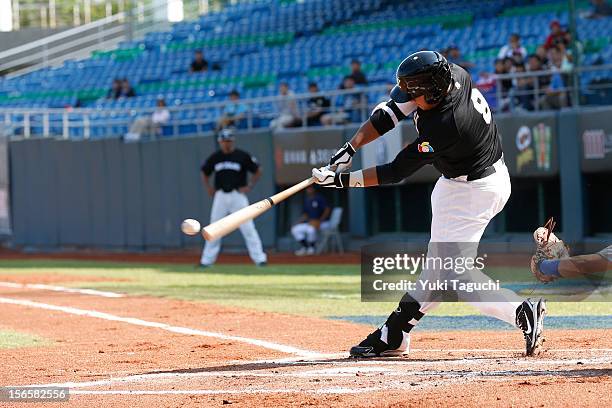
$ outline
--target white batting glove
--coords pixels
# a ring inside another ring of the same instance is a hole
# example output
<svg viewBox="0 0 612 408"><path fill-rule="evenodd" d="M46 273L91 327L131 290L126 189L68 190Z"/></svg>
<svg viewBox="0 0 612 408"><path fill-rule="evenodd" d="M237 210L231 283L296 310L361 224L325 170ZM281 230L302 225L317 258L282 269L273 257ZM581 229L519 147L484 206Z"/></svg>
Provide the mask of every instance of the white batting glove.
<svg viewBox="0 0 612 408"><path fill-rule="evenodd" d="M352 161L352 159L356 151L350 143L346 142L331 158L328 167L333 171L339 173L346 170L350 168Z"/></svg>
<svg viewBox="0 0 612 408"><path fill-rule="evenodd" d="M319 168L313 168L312 173L315 183L323 187L327 187L342 188L344 187L341 181L340 174L333 172L335 171L330 170L328 166L326 166Z"/></svg>

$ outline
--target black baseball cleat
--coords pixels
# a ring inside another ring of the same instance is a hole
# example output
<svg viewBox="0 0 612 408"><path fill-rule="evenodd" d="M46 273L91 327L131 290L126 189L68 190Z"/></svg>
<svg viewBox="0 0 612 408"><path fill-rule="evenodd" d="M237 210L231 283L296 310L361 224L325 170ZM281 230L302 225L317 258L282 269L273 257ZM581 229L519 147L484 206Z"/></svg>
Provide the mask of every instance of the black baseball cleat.
<svg viewBox="0 0 612 408"><path fill-rule="evenodd" d="M383 325L383 330L379 328L369 335L358 345L351 347L350 352L349 350L350 357L357 358L386 357L400 356L408 353L409 343L409 338L408 334L402 333L403 337L398 347L394 348L381 340L384 329L386 333L387 328Z"/></svg>
<svg viewBox="0 0 612 408"><path fill-rule="evenodd" d="M526 343L526 356L532 356L537 354L544 340L543 334L543 321L546 314L546 303L544 299L540 299L536 301L532 301L531 299L527 299L517 308L516 315L516 324L523 332Z"/></svg>

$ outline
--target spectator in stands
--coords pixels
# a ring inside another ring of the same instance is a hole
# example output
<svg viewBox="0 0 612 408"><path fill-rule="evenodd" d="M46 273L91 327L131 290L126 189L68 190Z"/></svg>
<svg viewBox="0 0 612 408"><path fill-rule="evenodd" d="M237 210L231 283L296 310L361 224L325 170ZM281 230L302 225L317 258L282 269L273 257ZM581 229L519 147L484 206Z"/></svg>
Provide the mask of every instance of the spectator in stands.
<svg viewBox="0 0 612 408"><path fill-rule="evenodd" d="M121 93L121 85L122 83L120 79L114 79L112 83L111 87L107 93L106 99L118 99Z"/></svg>
<svg viewBox="0 0 612 408"><path fill-rule="evenodd" d="M204 58L203 53L201 50L196 50L194 54L194 58L190 66L190 71L191 73L208 71L208 61Z"/></svg>
<svg viewBox="0 0 612 408"><path fill-rule="evenodd" d="M514 68L515 63L513 59L508 57L507 57L503 59L503 61L504 69L506 73L512 73Z"/></svg>
<svg viewBox="0 0 612 408"><path fill-rule="evenodd" d="M521 45L520 40L520 34L514 33L510 35L508 44L504 45L498 52L498 59L502 59L508 57L513 59L518 62L524 61L525 57L527 56L527 52L525 48Z"/></svg>
<svg viewBox="0 0 612 408"><path fill-rule="evenodd" d="M567 33L567 38L568 44L560 43L556 46L565 56L565 60L563 66L563 70L567 71L572 69L574 65L578 65L578 64L582 57L583 51L583 44L576 38L573 45L576 49L577 53L577 58L573 55L572 42L573 37L571 32L569 30Z"/></svg>
<svg viewBox="0 0 612 408"><path fill-rule="evenodd" d="M460 50L458 46L453 44L453 45L449 46L447 50L448 56L447 60L450 62L460 66L468 71L476 66L472 62L468 61L461 56Z"/></svg>
<svg viewBox="0 0 612 408"><path fill-rule="evenodd" d="M518 105L519 109L534 110L534 96L532 84L532 78L524 76L518 76L513 81L513 88L512 93L514 97L513 99ZM513 72L520 75L526 73L526 66L522 63L515 63Z"/></svg>
<svg viewBox="0 0 612 408"><path fill-rule="evenodd" d="M359 85L365 85L368 83L367 79L365 75L361 69L361 62L354 58L351 62L351 72L348 76L353 80L354 84ZM344 79L340 86L340 89L344 89Z"/></svg>
<svg viewBox="0 0 612 408"><path fill-rule="evenodd" d="M119 96L119 97L123 97L127 98L136 96L136 94L134 90L128 80L124 78L121 82L121 90Z"/></svg>
<svg viewBox="0 0 612 408"><path fill-rule="evenodd" d="M301 247L294 253L299 256L308 255L314 255L315 251L315 245L317 238L317 232L321 229L329 228L329 224L326 220L329 216L330 212L330 208L327 202L323 196L317 192L315 188L311 184L306 190L306 195L303 206L303 212L297 223L291 228L291 232L296 241L300 243Z"/></svg>
<svg viewBox="0 0 612 408"><path fill-rule="evenodd" d="M573 64L571 60L571 56L567 49L565 45L561 43L554 47L549 50L549 54L551 61L551 68L554 69L555 63L553 60L557 60L561 61L559 68L561 72L565 74L570 72L573 68Z"/></svg>
<svg viewBox="0 0 612 408"><path fill-rule="evenodd" d="M336 112L332 112L322 115L320 119L322 124L327 126L337 124L341 124L351 122L356 122L360 120L359 113L361 105L361 97L364 96L360 93L350 93L348 94L340 95L336 100L335 104L338 108ZM341 89L348 90L355 89L355 82L350 74L344 78Z"/></svg>
<svg viewBox="0 0 612 408"><path fill-rule="evenodd" d="M307 111L306 116L307 122L307 126L321 126L321 116L328 110L331 105L330 100L324 96L320 95L309 98L307 104ZM308 84L308 89L311 94L319 94L319 89L317 83L313 82Z"/></svg>
<svg viewBox="0 0 612 408"><path fill-rule="evenodd" d="M545 71L547 67L544 67L543 62L537 54L530 54L528 58L528 62L527 71L532 72ZM539 80L539 84L544 86L548 85L550 81L550 77L546 75L538 76Z"/></svg>
<svg viewBox="0 0 612 408"><path fill-rule="evenodd" d="M537 55L542 65L542 70L547 70L549 65L548 52L548 50L542 45L541 45L536 48L535 55Z"/></svg>
<svg viewBox="0 0 612 408"><path fill-rule="evenodd" d="M612 6L608 5L606 0L591 0L593 7L591 14L587 17L592 18L600 18L605 17L612 16Z"/></svg>
<svg viewBox="0 0 612 408"><path fill-rule="evenodd" d="M285 82L281 82L279 88L279 94L280 98L277 102L277 110L280 116L270 122L270 128L277 129L295 127L301 126L301 121L294 93L289 89L289 85Z"/></svg>
<svg viewBox="0 0 612 408"><path fill-rule="evenodd" d="M527 59L528 69L529 72L534 72L543 70L542 69L542 63L538 55L534 54L530 54Z"/></svg>
<svg viewBox="0 0 612 408"><path fill-rule="evenodd" d="M499 80L500 89L499 94L501 98L497 103L497 108L499 112L504 111L508 108L510 101L508 94L512 88L512 80L508 78ZM509 74L510 72L506 67L505 60L512 61L512 59L510 58L499 59L499 58L495 60L495 69L494 73L496 82L497 82L497 76Z"/></svg>
<svg viewBox="0 0 612 408"><path fill-rule="evenodd" d="M126 141L134 141L138 140L144 135L154 137L160 133L161 127L167 124L170 119L170 113L166 106L165 100L162 98L158 98L156 104L156 108L150 116L141 117L135 120L131 126L128 133L124 136Z"/></svg>
<svg viewBox="0 0 612 408"><path fill-rule="evenodd" d="M550 76L546 74L535 76L527 76L516 79L514 84L516 101L521 108L531 111L535 109L535 106L538 106L545 95L550 82ZM515 72L539 72L543 71L541 60L536 54L531 54L528 58L527 68L522 63L515 67Z"/></svg>
<svg viewBox="0 0 612 408"><path fill-rule="evenodd" d="M562 74L562 68L564 60L564 53L557 47L555 47L550 50L550 55L552 75L549 86L545 89L545 95L542 100L540 105L542 109L552 109L556 110L561 108L567 106L567 98L566 85Z"/></svg>
<svg viewBox="0 0 612 408"><path fill-rule="evenodd" d="M543 46L548 50L556 46L561 43L565 45L565 46L569 46L569 39L568 34L561 26L560 22L557 20L553 20L550 24L550 33L547 38Z"/></svg>
<svg viewBox="0 0 612 408"><path fill-rule="evenodd" d="M229 102L224 106L222 115L219 119L215 130L220 130L227 127L232 126L239 128L244 122L248 109L246 105L240 101L240 93L236 90L232 90L229 95L230 102Z"/></svg>

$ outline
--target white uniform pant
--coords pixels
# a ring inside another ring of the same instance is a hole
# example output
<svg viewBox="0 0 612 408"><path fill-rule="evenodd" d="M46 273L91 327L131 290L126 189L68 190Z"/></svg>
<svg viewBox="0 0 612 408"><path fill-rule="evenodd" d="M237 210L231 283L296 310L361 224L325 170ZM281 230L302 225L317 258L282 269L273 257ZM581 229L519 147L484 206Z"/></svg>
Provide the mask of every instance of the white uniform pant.
<svg viewBox="0 0 612 408"><path fill-rule="evenodd" d="M210 223L214 222L249 205L248 199L246 195L235 190L230 192L226 192L219 190L214 195L211 212ZM239 228L245 240L250 258L256 263L266 262L267 258L263 250L261 241L253 221L252 220L242 224ZM206 242L202 254L200 264L210 265L215 263L221 246L221 239Z"/></svg>
<svg viewBox="0 0 612 408"><path fill-rule="evenodd" d="M309 243L314 243L317 239L317 230L314 226L307 222L294 225L291 229L291 232L295 240L299 242L305 240ZM325 221L320 224L320 229L323 230L327 229L329 226L329 221Z"/></svg>
<svg viewBox="0 0 612 408"><path fill-rule="evenodd" d="M503 209L510 196L511 190L510 180L507 168L501 160L495 163L496 172L488 177L468 182L465 176L455 179L439 178L431 195L432 215L431 238L428 256L444 256L444 254L432 254L432 249L444 248L444 245L437 246L431 243L441 242L446 243L452 242L456 243L479 242L486 227L492 218ZM515 325L515 314L517 307L524 301L515 293L505 288L495 294L495 301L481 302L469 302L483 313ZM421 304L421 312L425 313L436 307L440 302L427 301L428 293L417 291L412 295ZM432 281L439 278L439 271L424 269L419 279ZM476 271L469 274L469 278L473 281L491 281L482 271ZM468 251L477 250L477 245L469 246Z"/></svg>

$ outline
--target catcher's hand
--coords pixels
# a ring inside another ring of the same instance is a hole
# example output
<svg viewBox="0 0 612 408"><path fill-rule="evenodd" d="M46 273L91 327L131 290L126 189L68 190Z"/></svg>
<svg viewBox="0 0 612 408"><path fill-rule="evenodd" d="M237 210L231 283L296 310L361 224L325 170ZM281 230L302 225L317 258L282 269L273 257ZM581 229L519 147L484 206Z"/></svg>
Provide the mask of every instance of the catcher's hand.
<svg viewBox="0 0 612 408"><path fill-rule="evenodd" d="M531 270L535 277L540 281L546 283L553 281L558 278L556 277L543 274L540 268L540 264L545 260L558 259L569 257L569 251L567 245L552 232L556 224L552 216L543 227L540 227L534 231L533 235L536 245L536 252L532 257L530 262Z"/></svg>
<svg viewBox="0 0 612 408"><path fill-rule="evenodd" d="M356 151L350 143L346 142L330 159L329 163L327 167L334 172L339 173L346 170L350 168L352 161L352 159Z"/></svg>

